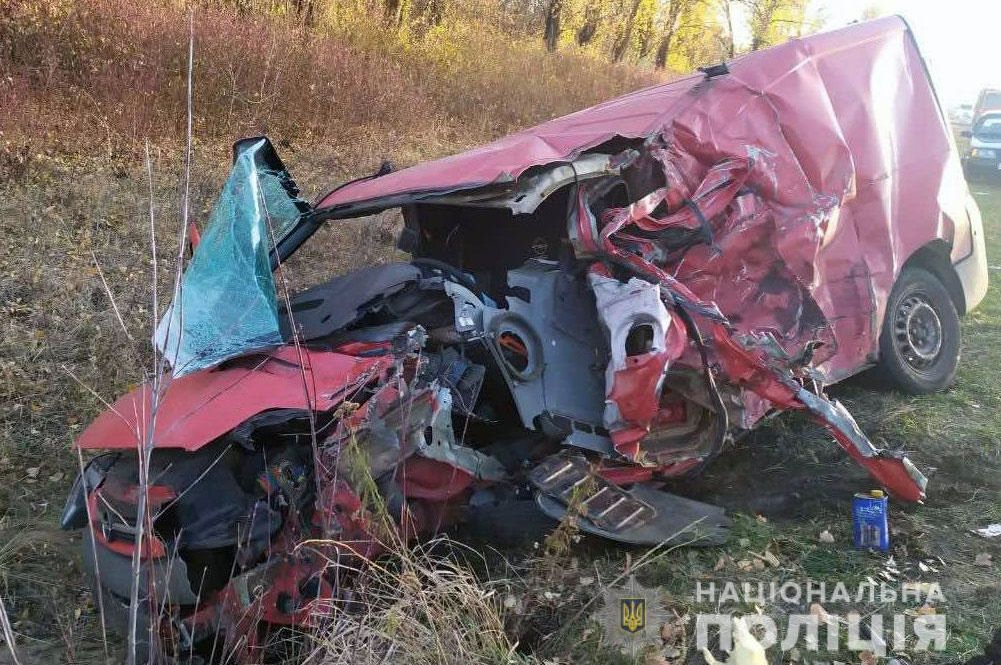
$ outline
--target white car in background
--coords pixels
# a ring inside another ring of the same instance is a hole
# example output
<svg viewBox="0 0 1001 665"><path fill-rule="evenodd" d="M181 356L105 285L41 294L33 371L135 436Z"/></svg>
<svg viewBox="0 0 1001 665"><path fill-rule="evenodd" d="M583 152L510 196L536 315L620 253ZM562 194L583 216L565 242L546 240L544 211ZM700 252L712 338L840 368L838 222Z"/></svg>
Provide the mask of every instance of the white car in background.
<svg viewBox="0 0 1001 665"><path fill-rule="evenodd" d="M1001 172L1001 111L987 112L980 117L970 131L963 132L964 136L970 139L970 146L965 161L965 167L968 178Z"/></svg>

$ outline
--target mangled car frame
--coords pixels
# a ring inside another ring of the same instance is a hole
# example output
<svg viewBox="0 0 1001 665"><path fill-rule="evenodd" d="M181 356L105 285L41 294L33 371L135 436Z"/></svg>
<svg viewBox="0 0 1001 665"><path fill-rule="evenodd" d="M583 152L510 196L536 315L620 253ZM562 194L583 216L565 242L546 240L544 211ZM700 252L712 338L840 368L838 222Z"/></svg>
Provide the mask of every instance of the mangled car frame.
<svg viewBox="0 0 1001 665"><path fill-rule="evenodd" d="M269 629L313 625L348 583L341 566L377 557L384 545L369 506L378 493L402 540L436 532L487 507L526 499L556 520L574 503L582 530L624 543L653 544L675 537L719 543L727 525L722 510L666 493L661 481L697 473L722 451L728 439L781 409L807 412L898 501L922 500L926 479L902 453L875 447L842 405L824 395L823 387L876 364L900 389L921 393L949 385L959 357L959 316L978 304L987 287L981 219L963 178L959 156L909 28L893 17L788 43L552 121L457 156L349 182L307 205L266 138L242 140L235 146L234 169L155 337L173 372L121 398L81 435L78 446L95 452L66 506L64 527L85 529L84 555L108 615L128 611L132 558L140 562L140 601L159 610L152 633L170 632L191 650L214 634L237 660L256 661ZM396 208L403 209L399 245L413 260L364 268L288 295L282 265L321 226Z"/></svg>

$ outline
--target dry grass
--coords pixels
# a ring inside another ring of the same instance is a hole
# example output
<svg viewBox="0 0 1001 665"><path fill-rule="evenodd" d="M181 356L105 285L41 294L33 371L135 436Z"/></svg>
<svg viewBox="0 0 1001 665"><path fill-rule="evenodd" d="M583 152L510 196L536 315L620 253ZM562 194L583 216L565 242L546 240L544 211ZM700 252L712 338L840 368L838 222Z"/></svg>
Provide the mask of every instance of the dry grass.
<svg viewBox="0 0 1001 665"><path fill-rule="evenodd" d="M549 56L535 39L512 34L484 19L494 6L485 0L467 7L435 29L420 34L390 30L370 17L371 8L360 4L345 13L336 2L312 31L281 17L242 14L231 9L208 4L196 6L196 80L195 137L204 142L229 141L238 136L268 133L287 144L314 149L374 140L398 155L401 149L434 154L579 108L654 81L653 75L606 63L573 51ZM34 152L44 149L77 152L92 150L136 159L146 136L158 145L182 138L185 115L186 12L180 3L161 0L151 2L100 0L4 0L0 31L0 125L8 143L3 162L10 173L20 169L25 144Z"/></svg>
<svg viewBox="0 0 1001 665"><path fill-rule="evenodd" d="M530 662L516 654L515 645L506 634L502 594L496 593L504 585L479 579L453 555L446 553L456 545L446 539L438 539L417 547L398 550L395 555L362 571L355 587L355 604L331 609L327 627L314 637L312 662L327 664L349 662L363 665L388 662L421 665L448 662L476 664Z"/></svg>

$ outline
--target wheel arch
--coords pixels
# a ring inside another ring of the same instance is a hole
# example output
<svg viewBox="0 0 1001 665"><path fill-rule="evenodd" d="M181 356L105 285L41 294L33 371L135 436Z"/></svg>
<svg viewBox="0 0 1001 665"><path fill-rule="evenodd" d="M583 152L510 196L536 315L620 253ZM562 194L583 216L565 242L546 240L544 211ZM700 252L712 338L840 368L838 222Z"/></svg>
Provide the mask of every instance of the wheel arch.
<svg viewBox="0 0 1001 665"><path fill-rule="evenodd" d="M902 270L911 267L921 268L933 274L942 284L949 294L958 314L962 317L966 312L966 299L961 281L951 261L951 247L945 240L935 239L915 251L904 264Z"/></svg>

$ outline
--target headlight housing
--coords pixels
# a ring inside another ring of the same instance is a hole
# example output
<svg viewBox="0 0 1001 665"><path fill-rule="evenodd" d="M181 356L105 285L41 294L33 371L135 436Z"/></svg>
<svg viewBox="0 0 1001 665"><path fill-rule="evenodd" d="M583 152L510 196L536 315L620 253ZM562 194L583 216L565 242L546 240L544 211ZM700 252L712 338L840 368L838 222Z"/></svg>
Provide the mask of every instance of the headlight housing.
<svg viewBox="0 0 1001 665"><path fill-rule="evenodd" d="M971 157L983 159L992 159L996 158L996 149L972 148L970 154Z"/></svg>

